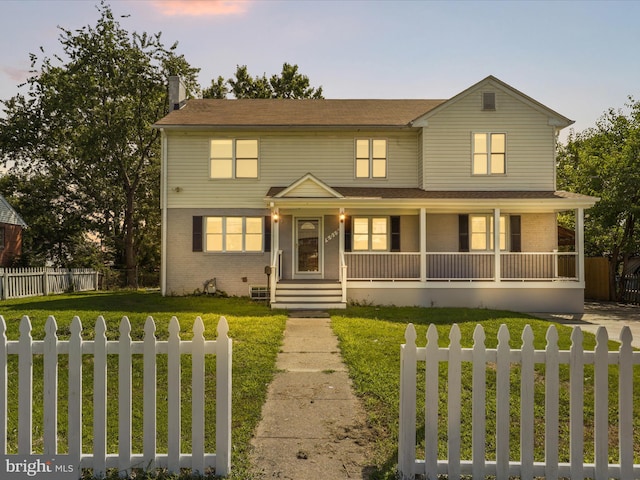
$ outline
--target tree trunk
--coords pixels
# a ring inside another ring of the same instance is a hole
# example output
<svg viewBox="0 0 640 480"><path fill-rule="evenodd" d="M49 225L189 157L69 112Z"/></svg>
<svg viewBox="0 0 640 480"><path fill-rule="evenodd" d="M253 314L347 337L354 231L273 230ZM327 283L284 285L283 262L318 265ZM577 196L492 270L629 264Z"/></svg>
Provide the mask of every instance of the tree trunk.
<svg viewBox="0 0 640 480"><path fill-rule="evenodd" d="M127 200L124 219L124 239L125 261L127 287L138 288L137 273L137 266L134 241L134 193L133 189L127 189L126 192Z"/></svg>

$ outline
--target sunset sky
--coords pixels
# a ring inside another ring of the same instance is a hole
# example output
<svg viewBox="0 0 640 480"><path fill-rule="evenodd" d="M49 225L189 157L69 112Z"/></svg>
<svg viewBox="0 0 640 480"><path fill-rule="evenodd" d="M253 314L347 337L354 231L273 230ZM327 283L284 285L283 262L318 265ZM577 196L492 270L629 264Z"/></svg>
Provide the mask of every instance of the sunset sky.
<svg viewBox="0 0 640 480"><path fill-rule="evenodd" d="M576 132L592 126L598 117L610 107L623 107L629 94L640 100L640 1L449 1L419 1L133 0L112 0L111 5L115 15L131 15L119 20L125 30L161 34L166 46L179 41L179 50L193 66L201 68L200 83L204 88L216 76L230 77L238 65L247 65L250 74L278 74L284 62L298 64L301 72L309 76L313 86L323 86L325 98L449 98L491 74L573 120ZM0 0L0 17L4 20L0 35L0 99L7 99L22 91L17 85L25 80L29 67L29 52L40 54L41 45L48 57L60 52L58 24L71 30L96 23L98 1L71 0Z"/></svg>

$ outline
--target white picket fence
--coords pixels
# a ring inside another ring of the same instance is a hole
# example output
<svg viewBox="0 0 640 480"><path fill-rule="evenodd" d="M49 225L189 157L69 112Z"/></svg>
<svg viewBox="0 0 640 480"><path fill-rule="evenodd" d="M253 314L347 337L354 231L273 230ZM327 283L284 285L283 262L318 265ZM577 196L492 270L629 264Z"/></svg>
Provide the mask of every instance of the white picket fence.
<svg viewBox="0 0 640 480"><path fill-rule="evenodd" d="M175 316L170 320L168 341L158 341L155 335L156 327L153 319L148 317L144 326L144 340L132 342L130 322L126 316L121 319L119 341L107 341L105 320L102 316L97 318L94 340L83 340L81 320L75 316L71 322L69 340L58 341L56 319L51 315L46 322L44 341L32 341L30 319L26 316L21 319L19 341L7 341L5 320L0 315L0 455L7 453L7 429L10 407L7 395L9 356L18 356L18 422L17 455L31 455L33 448L33 365L35 356L43 356L44 379L43 408L44 413L42 437L44 454L56 455L58 447L58 360L61 355L68 355L68 425L67 440L68 452L76 467L93 469L94 475L102 475L108 468L116 468L124 475L133 468L165 468L177 474L183 467L202 473L214 467L216 475L226 475L230 472L231 454L231 395L232 345L226 319L221 317L217 327L217 341L204 340L204 322L198 316L193 326L193 339L186 341L180 339L180 326ZM160 354L167 356L168 452L159 454L156 447L157 407L157 358ZM143 390L134 394L143 396L143 451L132 454L132 360L134 355L143 355ZM216 390L215 437L216 453L205 452L205 431L212 427L205 422L205 355L215 355L216 362L215 385ZM191 390L191 412L192 418L191 453L181 452L181 358L184 354L191 357L192 372L190 385L184 387ZM117 355L118 411L107 411L107 355ZM92 356L93 382L93 404L83 406L83 364L87 364L86 355ZM91 453L83 451L82 443L83 415L87 411L93 411L93 449ZM118 439L117 453L107 452L107 417L118 416Z"/></svg>
<svg viewBox="0 0 640 480"><path fill-rule="evenodd" d="M92 269L59 269L46 267L32 268L0 268L0 299L19 298L35 296L42 296L70 291L83 291L98 290L99 286L100 273Z"/></svg>
<svg viewBox="0 0 640 480"><path fill-rule="evenodd" d="M597 330L595 351L583 351L583 334L579 328L573 329L571 350L559 351L557 330L553 325L547 330L545 350L534 350L532 329L528 325L523 331L521 349L510 349L508 328L503 324L498 333L497 349L485 348L485 330L479 325L475 328L473 348L461 348L459 326L453 325L450 332L450 347L440 348L435 324L428 327L426 347L416 347L416 329L410 323L405 332L406 343L401 348L400 431L399 436L398 467L402 479L413 479L418 473L435 480L439 474L446 474L450 480L467 474L475 478L494 476L499 480L514 477L529 479L536 477L604 480L614 478L626 480L640 478L640 465L634 463L633 368L640 363L640 352L631 349L632 337L629 327L624 327L620 335L621 344L618 351L608 351L608 334L603 326ZM559 397L561 386L559 379L560 365L569 365L570 462L559 462ZM593 463L584 463L584 417L585 365L593 365L594 374ZM439 375L440 361L447 364L447 459L438 459ZM425 362L425 391L419 393L425 397L424 459L416 459L416 416L417 362ZM487 375L490 368L495 374L495 406L495 438L486 438ZM534 418L534 388L536 376L535 364L544 365L544 418ZM472 384L463 387L472 389L472 412L470 417L462 418L462 370L471 368ZM618 464L609 464L609 415L615 413L618 418ZM519 412L520 459L510 458L510 427L514 410ZM534 462L534 428L540 422L544 422L544 462ZM618 365L619 405L609 405L609 365ZM511 409L511 378L519 368L519 408ZM461 459L462 434L471 431L472 459ZM494 460L487 460L487 440L495 445Z"/></svg>

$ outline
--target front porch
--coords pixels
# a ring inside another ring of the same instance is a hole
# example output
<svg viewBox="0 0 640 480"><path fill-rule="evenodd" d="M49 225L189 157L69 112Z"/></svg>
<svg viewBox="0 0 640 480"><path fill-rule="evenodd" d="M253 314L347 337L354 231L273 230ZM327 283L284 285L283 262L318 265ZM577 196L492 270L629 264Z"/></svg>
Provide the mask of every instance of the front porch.
<svg viewBox="0 0 640 480"><path fill-rule="evenodd" d="M434 192L417 189L330 187L311 175L307 175L288 187L272 187L266 198L271 211L271 303L274 308L289 308L283 299L286 281L303 281L295 295L296 299L306 298L313 305L321 293L313 281L330 281L333 286L331 308L344 308L349 301L381 304L449 306L479 306L527 311L543 311L545 299L550 299L548 307L558 311L582 311L584 282L583 237L584 210L592 205L596 199L564 192L504 192L500 191ZM560 214L567 216L573 227L570 242L566 242L567 228L558 229ZM567 308L558 309L565 300Z"/></svg>
<svg viewBox="0 0 640 480"><path fill-rule="evenodd" d="M437 306L466 305L469 298L484 297L485 300L472 301L471 306L495 305L500 308L512 304L515 310L527 310L526 303L533 303L531 310L545 310L544 303L553 311L562 311L570 306L573 312L577 301L581 305L583 284L578 273L579 258L576 252L473 253L456 252L420 253L387 252L383 253L364 253L344 252L340 278L296 280L282 278L282 251L279 251L271 270L277 273L272 277L271 296L272 308L297 309L343 309L349 301L357 303L390 303Z"/></svg>

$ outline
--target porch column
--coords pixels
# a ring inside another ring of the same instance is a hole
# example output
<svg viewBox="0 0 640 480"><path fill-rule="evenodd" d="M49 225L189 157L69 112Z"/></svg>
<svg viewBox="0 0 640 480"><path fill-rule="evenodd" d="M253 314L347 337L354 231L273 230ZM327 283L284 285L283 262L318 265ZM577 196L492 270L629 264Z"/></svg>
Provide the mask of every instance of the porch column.
<svg viewBox="0 0 640 480"><path fill-rule="evenodd" d="M575 247L577 255L577 271L578 281L583 284L585 283L584 262L584 208L578 208L575 213L576 217Z"/></svg>
<svg viewBox="0 0 640 480"><path fill-rule="evenodd" d="M342 297L341 301L345 303L347 302L347 269L344 256L345 250L345 241L344 237L345 233L345 224L346 218L344 208L341 208L339 212L339 277L341 285L342 293Z"/></svg>
<svg viewBox="0 0 640 480"><path fill-rule="evenodd" d="M426 208L420 208L419 224L420 232L420 282L426 282L427 265L426 246Z"/></svg>
<svg viewBox="0 0 640 480"><path fill-rule="evenodd" d="M270 283L269 287L270 293L270 303L275 303L276 295L276 285L280 277L279 272L282 267L279 261L279 209L274 209L271 213L271 236L272 234L271 243L272 243L270 265L272 269L270 279Z"/></svg>
<svg viewBox="0 0 640 480"><path fill-rule="evenodd" d="M494 282L501 282L501 269L500 246L500 208L494 209L493 228L494 257Z"/></svg>

